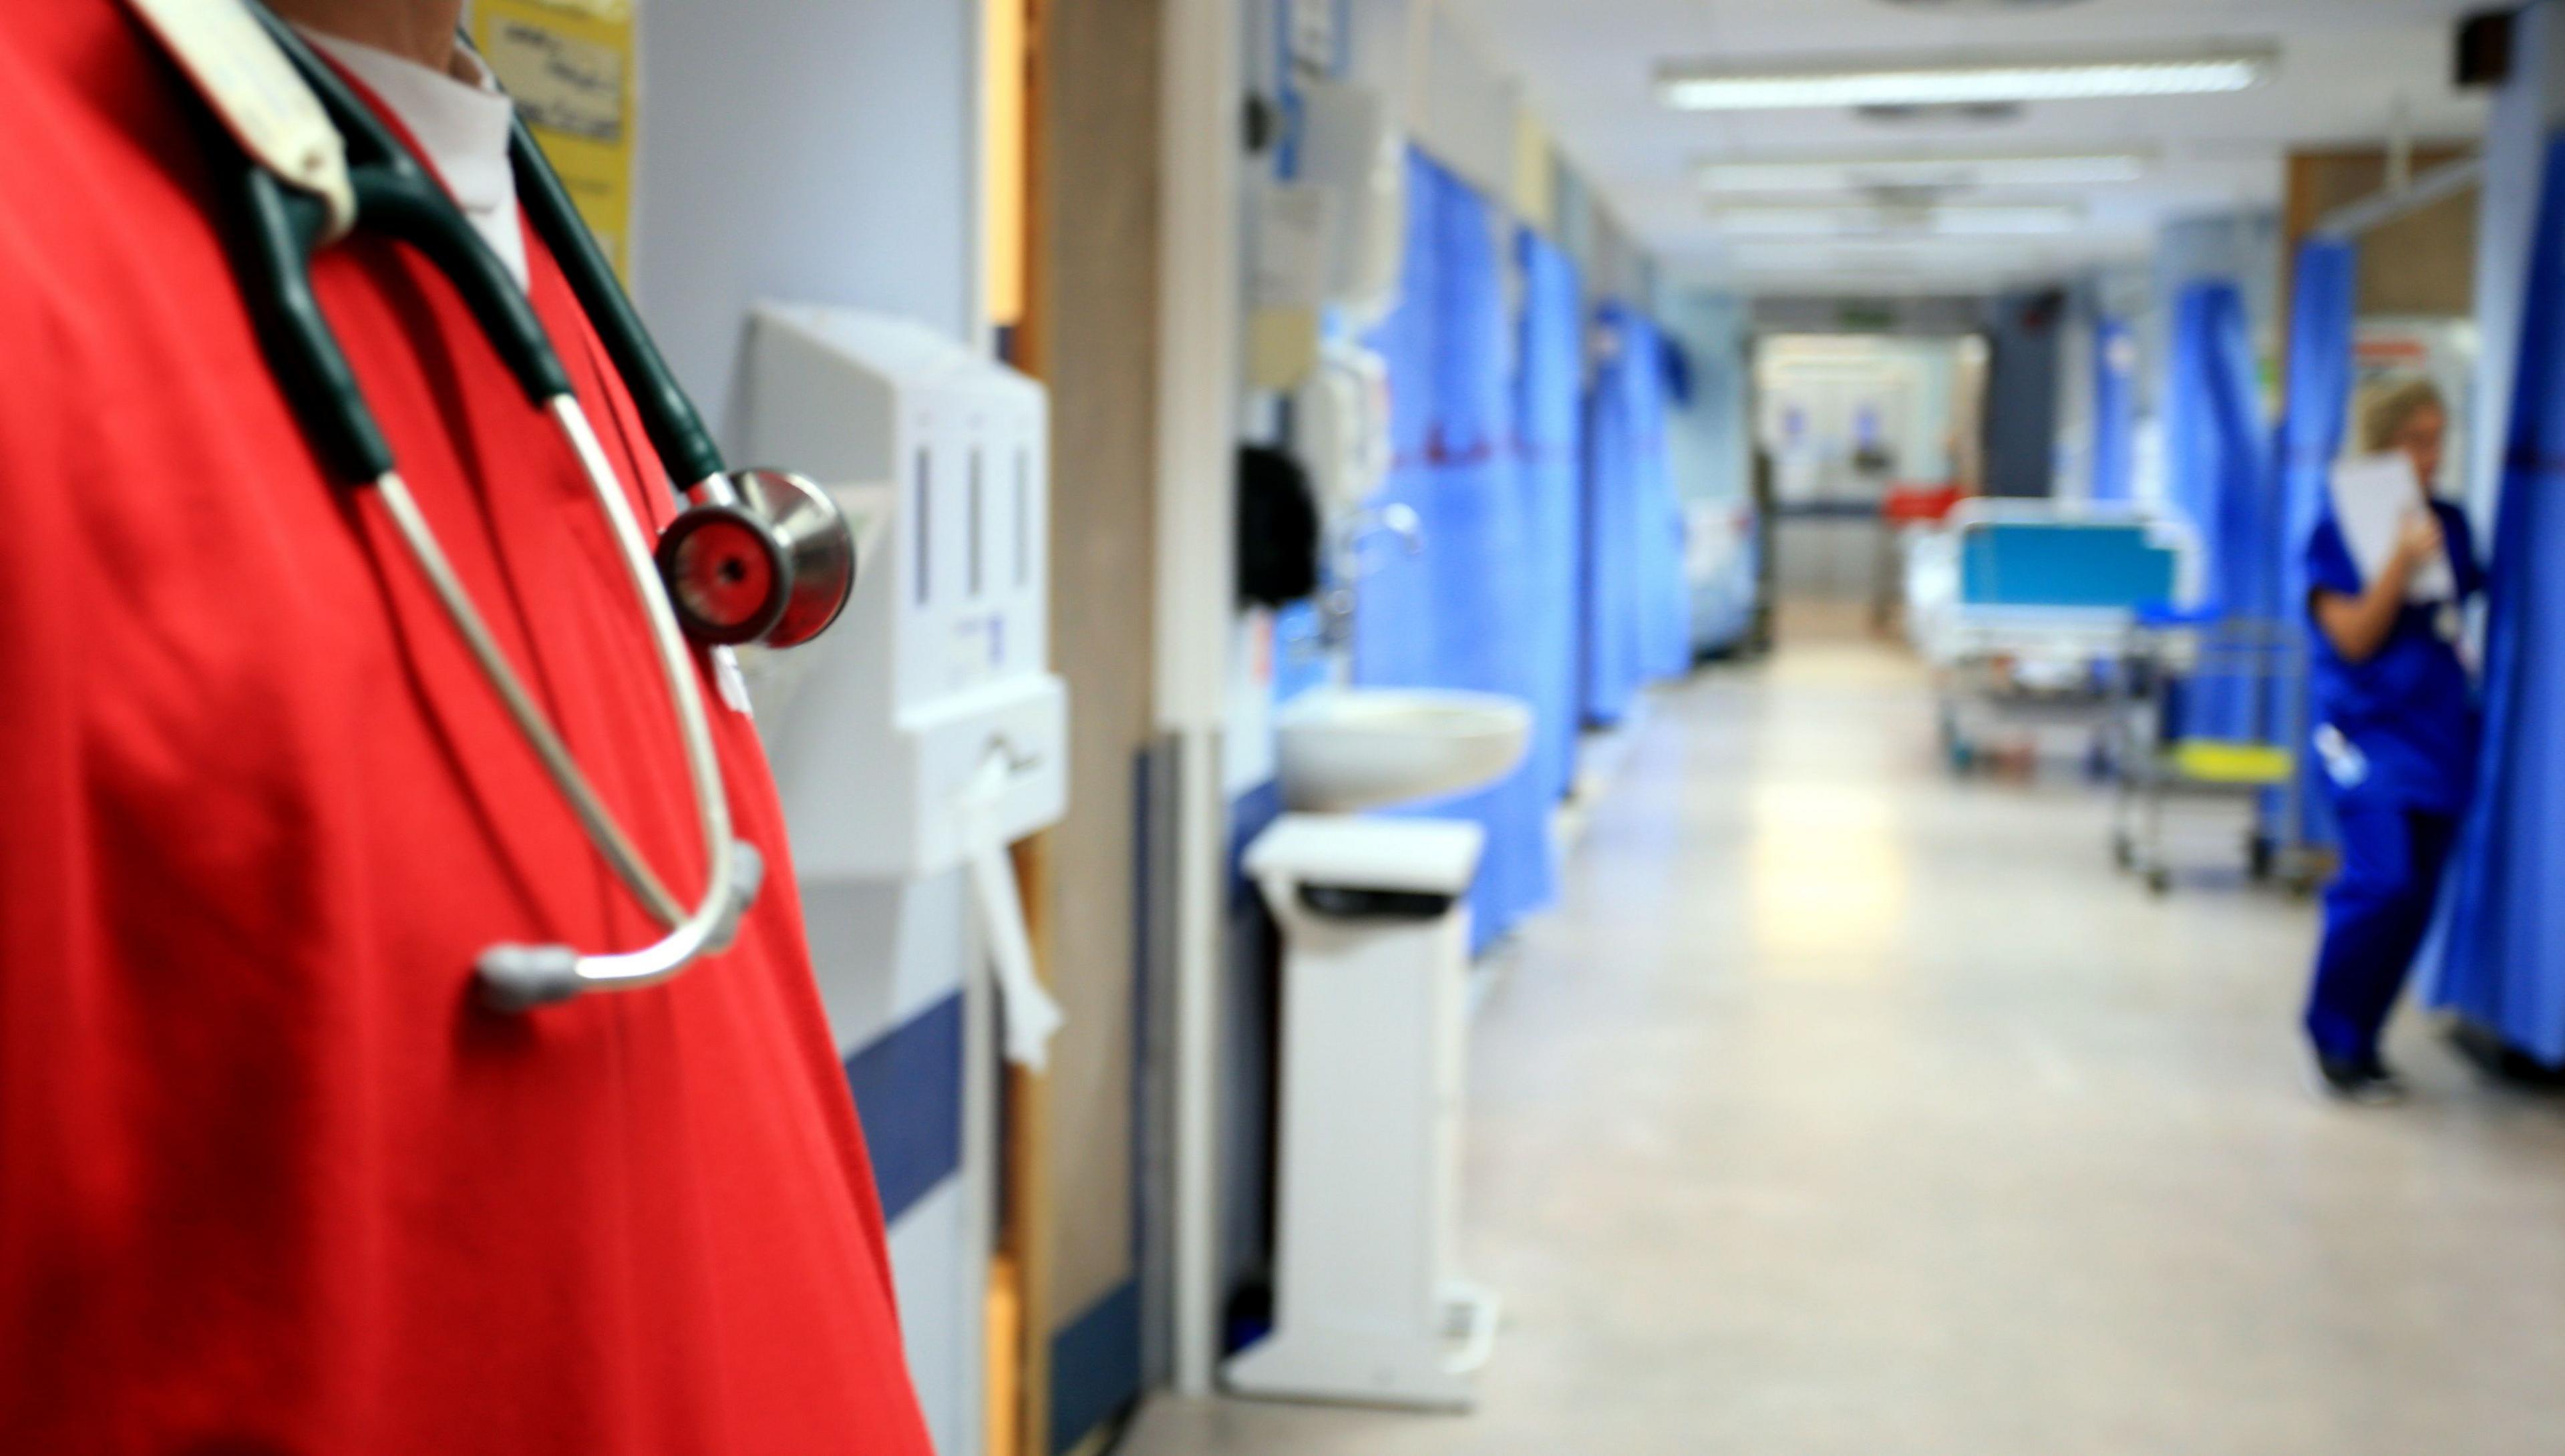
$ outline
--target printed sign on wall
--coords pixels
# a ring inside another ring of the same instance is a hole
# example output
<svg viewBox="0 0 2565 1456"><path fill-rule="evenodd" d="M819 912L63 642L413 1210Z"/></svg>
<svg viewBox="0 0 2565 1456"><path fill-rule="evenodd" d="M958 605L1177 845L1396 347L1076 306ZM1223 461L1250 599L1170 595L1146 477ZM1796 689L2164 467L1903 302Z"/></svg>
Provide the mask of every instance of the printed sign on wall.
<svg viewBox="0 0 2565 1456"><path fill-rule="evenodd" d="M476 45L511 96L617 272L628 272L627 241L630 223L635 85L633 0L475 0L472 24Z"/></svg>
<svg viewBox="0 0 2565 1456"><path fill-rule="evenodd" d="M1337 0L1287 0L1284 22L1287 46L1287 60L1295 77L1309 79L1326 78L1334 72L1339 54Z"/></svg>

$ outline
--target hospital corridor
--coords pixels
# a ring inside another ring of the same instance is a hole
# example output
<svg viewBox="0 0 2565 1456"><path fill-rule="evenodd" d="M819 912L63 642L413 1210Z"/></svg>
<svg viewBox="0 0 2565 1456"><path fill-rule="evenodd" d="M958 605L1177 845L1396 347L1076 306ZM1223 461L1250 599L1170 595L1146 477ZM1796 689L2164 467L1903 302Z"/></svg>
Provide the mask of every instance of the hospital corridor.
<svg viewBox="0 0 2565 1456"><path fill-rule="evenodd" d="M0 16L0 1456L2565 1456L2565 0L23 0Z"/></svg>
<svg viewBox="0 0 2565 1456"><path fill-rule="evenodd" d="M1958 784L1933 760L1925 685L1904 655L1843 635L1674 693L1629 746L1626 770L1579 840L1559 903L1493 971L1472 1046L1469 1260L1510 1296L1506 1361L1469 1421L1237 1401L1153 1407L1121 1450L1138 1453L2510 1453L2554 1450L2565 1435L2564 1263L2551 1234L2565 1201L2565 1121L2536 1100L2483 1098L2463 1065L2417 1030L2394 1048L2418 1085L2413 1119L2349 1123L2308 1095L2286 1046L2313 937L2303 905L2218 894L2153 900L2096 871L2104 816L2079 786Z"/></svg>

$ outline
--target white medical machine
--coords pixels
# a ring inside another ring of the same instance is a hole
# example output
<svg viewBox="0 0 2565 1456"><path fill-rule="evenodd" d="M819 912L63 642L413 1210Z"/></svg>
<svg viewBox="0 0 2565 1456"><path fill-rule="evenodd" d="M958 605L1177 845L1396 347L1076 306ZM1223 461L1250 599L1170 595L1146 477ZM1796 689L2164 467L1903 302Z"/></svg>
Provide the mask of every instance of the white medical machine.
<svg viewBox="0 0 2565 1456"><path fill-rule="evenodd" d="M993 1019L1005 1024L1007 1056L1038 1066L1057 1014L1035 979L1007 846L1057 822L1065 809L1066 693L1048 663L1047 397L1039 384L918 324L846 310L768 303L751 314L740 436L748 457L790 459L839 504L862 542L857 585L836 630L812 648L751 658L751 689L786 815L820 989L873 1142L911 1367L940 1451L980 1449L986 1347L982 1328L994 1193Z"/></svg>

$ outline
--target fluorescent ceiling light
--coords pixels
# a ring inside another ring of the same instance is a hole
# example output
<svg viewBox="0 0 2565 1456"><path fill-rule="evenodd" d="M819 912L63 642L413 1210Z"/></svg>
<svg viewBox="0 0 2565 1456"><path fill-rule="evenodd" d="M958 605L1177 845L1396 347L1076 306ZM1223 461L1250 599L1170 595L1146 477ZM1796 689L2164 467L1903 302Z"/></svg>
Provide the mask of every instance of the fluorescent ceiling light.
<svg viewBox="0 0 2565 1456"><path fill-rule="evenodd" d="M1959 105L2214 94L2245 90L2267 79L2278 58L2274 47L2253 45L2211 53L2141 54L2086 58L1987 59L1966 62L1859 61L1755 67L1728 67L1706 63L1669 67L1660 72L1657 91L1666 105L1687 110L1757 110L1807 108Z"/></svg>
<svg viewBox="0 0 2565 1456"><path fill-rule="evenodd" d="M1713 223L1721 232L1738 237L1990 237L2048 235L2071 231L2084 220L2080 208L2065 204L2023 205L1941 205L1919 208L1788 206L1726 207L1713 212Z"/></svg>
<svg viewBox="0 0 2565 1456"><path fill-rule="evenodd" d="M1701 165L1701 181L1713 190L1729 192L1844 191L1875 187L1930 187L2072 186L2136 181L2146 174L2152 159L2148 152L2135 151L1972 156L1962 155L1852 158L1779 158L1717 160Z"/></svg>

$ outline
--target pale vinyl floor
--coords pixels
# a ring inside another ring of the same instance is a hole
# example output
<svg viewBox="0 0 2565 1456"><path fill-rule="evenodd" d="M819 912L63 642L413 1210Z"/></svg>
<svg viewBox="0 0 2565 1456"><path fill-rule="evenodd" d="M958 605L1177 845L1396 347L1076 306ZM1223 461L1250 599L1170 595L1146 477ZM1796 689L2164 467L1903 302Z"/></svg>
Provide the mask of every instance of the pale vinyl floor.
<svg viewBox="0 0 2565 1456"><path fill-rule="evenodd" d="M1891 648L1843 640L1788 647L1768 666L1719 670L1661 697L1568 865L1560 908L1527 926L1473 1034L1466 1232L1471 1271L1507 1296L1509 1320L1474 1415L1424 1416L1226 1400L1157 1400L1120 1448L1134 1456L1534 1456L1747 1453L1763 1456L2557 1456L2565 1451L2565 1106L2480 1086L2409 1007L2392 1044L2421 1093L2402 1109L2355 1111L2319 1104L2305 1090L2292 1025L2316 922L2311 906L2213 875L2156 902L2108 866L2103 799L2075 783L1953 782L1936 763L1924 677ZM2211 818L2195 846L2205 866L2232 862L2232 826Z"/></svg>

